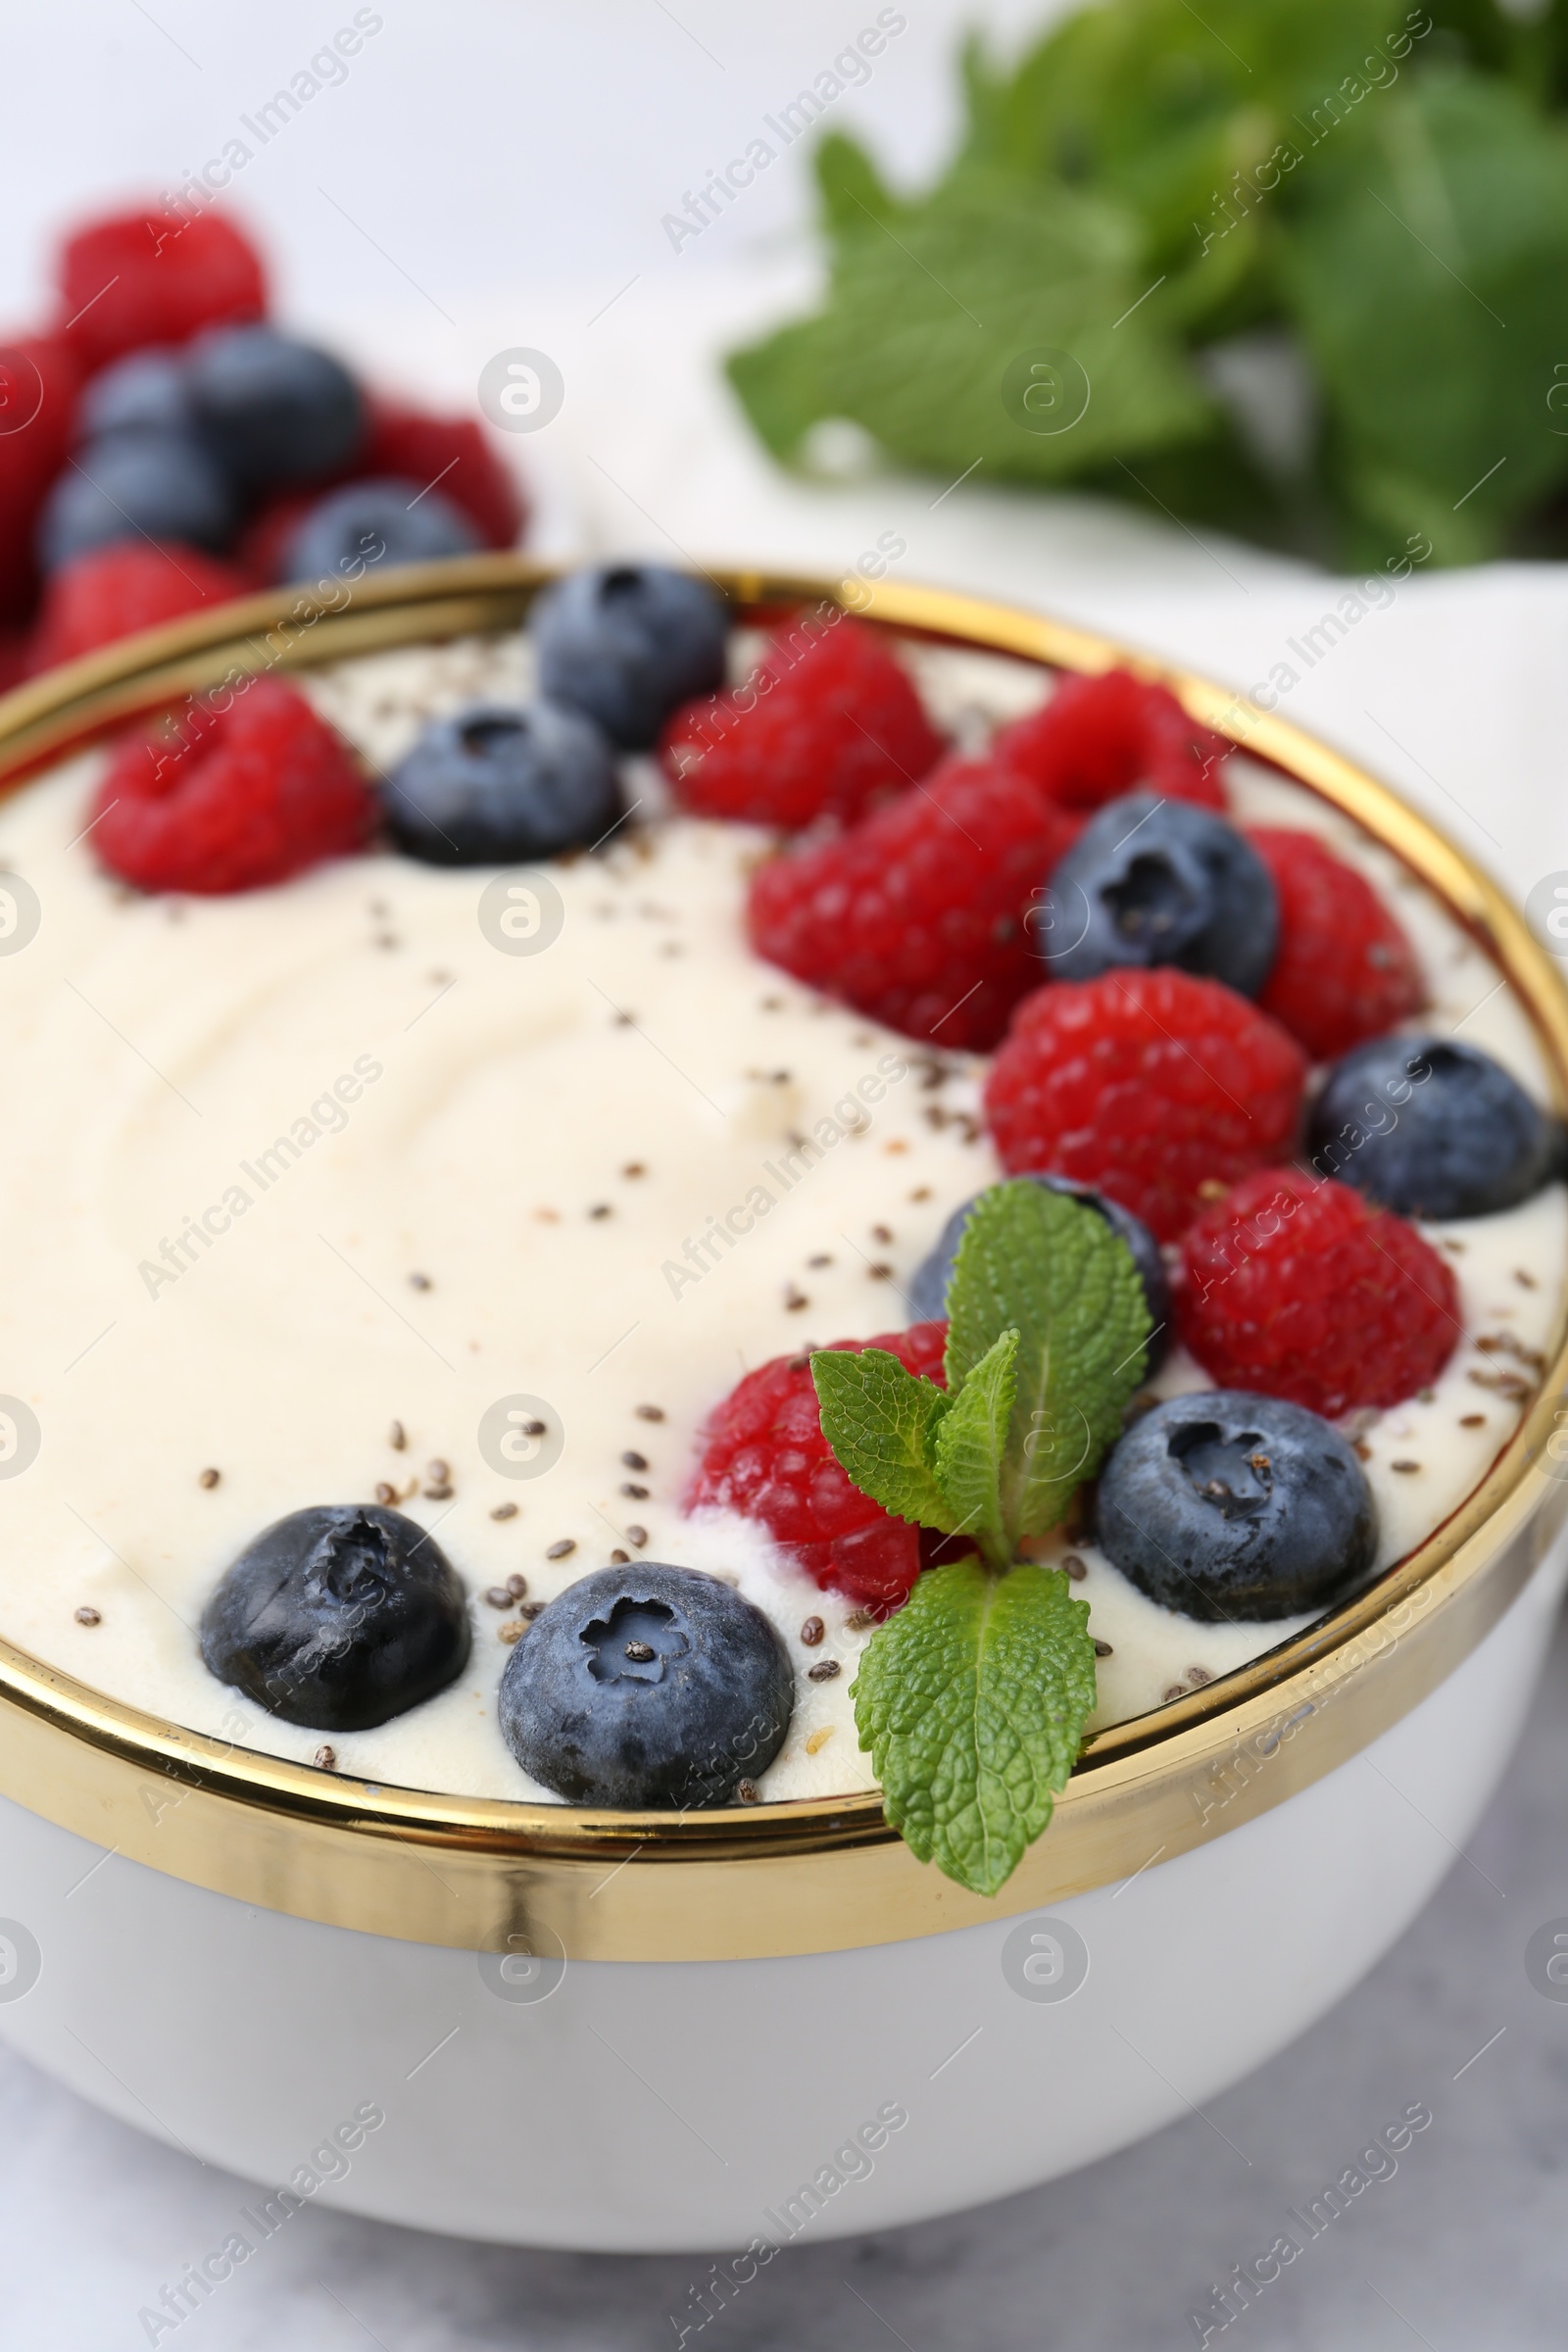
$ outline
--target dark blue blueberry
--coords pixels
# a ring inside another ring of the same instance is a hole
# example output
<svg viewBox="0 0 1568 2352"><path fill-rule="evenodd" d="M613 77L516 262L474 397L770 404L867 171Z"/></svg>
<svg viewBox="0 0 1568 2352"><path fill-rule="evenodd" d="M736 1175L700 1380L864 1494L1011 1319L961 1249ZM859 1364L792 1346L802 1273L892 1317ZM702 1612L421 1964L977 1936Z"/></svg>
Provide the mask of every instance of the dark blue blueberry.
<svg viewBox="0 0 1568 2352"><path fill-rule="evenodd" d="M1168 1609L1204 1621L1261 1621L1332 1606L1366 1580L1374 1564L1378 1525L1368 1481L1348 1442L1318 1415L1281 1399L1235 1391L1210 1391L1171 1397L1137 1420L1121 1438L1101 1473L1097 1498L1097 1541L1109 1559L1149 1596Z"/></svg>
<svg viewBox="0 0 1568 2352"><path fill-rule="evenodd" d="M163 431L125 430L85 446L58 476L38 519L37 548L40 564L47 571L94 548L124 540L181 541L215 553L225 549L235 532L237 516L230 489L220 466L196 437Z"/></svg>
<svg viewBox="0 0 1568 2352"><path fill-rule="evenodd" d="M382 801L388 829L401 850L426 862L445 865L503 864L545 858L593 845L614 825L623 806L611 751L597 728L577 711L539 702L526 708L477 707L435 719L389 777Z"/></svg>
<svg viewBox="0 0 1568 2352"><path fill-rule="evenodd" d="M1113 967L1169 965L1219 980L1245 996L1256 994L1275 959L1279 907L1273 879L1255 849L1237 829L1209 810L1143 789L1112 802L1100 811L1055 867L1050 879L1052 930L1037 935L1054 977L1084 982Z"/></svg>
<svg viewBox="0 0 1568 2352"><path fill-rule="evenodd" d="M501 1683L498 1720L507 1742L524 1771L571 1802L618 1808L706 1807L727 1803L741 1779L756 1779L776 1756L793 1712L794 1675L783 1644L765 1616L721 1580L682 1567L645 1562L600 1570L573 1584L543 1610L512 1653Z"/></svg>
<svg viewBox="0 0 1568 2352"><path fill-rule="evenodd" d="M189 366L190 398L205 434L236 479L253 488L316 480L351 460L368 426L364 400L351 373L329 353L260 324L210 329L192 345Z"/></svg>
<svg viewBox="0 0 1568 2352"><path fill-rule="evenodd" d="M1562 1130L1493 1057L1466 1044L1427 1035L1395 1034L1355 1048L1333 1066L1309 1113L1307 1149L1314 1169L1360 1189L1378 1202L1404 1215L1446 1219L1482 1215L1514 1206L1560 1172Z"/></svg>
<svg viewBox="0 0 1568 2352"><path fill-rule="evenodd" d="M623 750L644 750L655 744L666 718L685 701L714 692L723 683L728 613L722 598L704 580L659 565L621 564L570 574L545 591L536 602L530 624L537 655L540 692L585 712Z"/></svg>
<svg viewBox="0 0 1568 2352"><path fill-rule="evenodd" d="M287 542L279 573L281 579L312 582L356 578L374 565L424 563L474 552L481 542L472 521L438 492L395 476L348 483L324 495L302 519Z"/></svg>
<svg viewBox="0 0 1568 2352"><path fill-rule="evenodd" d="M1142 1283L1152 1327L1147 1346L1147 1373L1154 1372L1169 1347L1170 1298L1166 1268L1156 1240L1140 1219L1088 1185L1062 1176L1034 1173L1028 1179L1053 1191L1080 1199L1102 1215L1130 1250ZM907 1296L914 1321L943 1319L947 1312L947 1293L961 1238L978 1195L950 1215L933 1250L915 1271Z"/></svg>
<svg viewBox="0 0 1568 2352"><path fill-rule="evenodd" d="M434 1541L411 1519L391 1509L351 1504L307 1508L267 1527L225 1572L202 1615L201 1647L208 1669L285 1721L326 1731L346 1732L372 1728L431 1697L461 1673L469 1655L470 1630L463 1585Z"/></svg>
<svg viewBox="0 0 1568 2352"><path fill-rule="evenodd" d="M183 358L170 350L146 348L115 363L95 376L82 396L75 420L81 439L96 440L112 433L138 430L190 433L196 426Z"/></svg>

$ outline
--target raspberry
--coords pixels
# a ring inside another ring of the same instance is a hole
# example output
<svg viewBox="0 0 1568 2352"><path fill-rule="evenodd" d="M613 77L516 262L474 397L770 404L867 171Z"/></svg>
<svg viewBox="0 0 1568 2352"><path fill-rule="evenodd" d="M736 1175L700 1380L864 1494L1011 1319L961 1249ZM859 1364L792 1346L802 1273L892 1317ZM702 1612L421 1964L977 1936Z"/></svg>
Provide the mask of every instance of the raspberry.
<svg viewBox="0 0 1568 2352"><path fill-rule="evenodd" d="M125 740L110 763L100 787L92 836L99 857L109 869L146 891L225 894L282 881L321 859L360 848L375 823L376 803L345 747L297 692L273 678L257 677L220 711L199 706L180 714L172 732Z"/></svg>
<svg viewBox="0 0 1568 2352"><path fill-rule="evenodd" d="M37 578L33 542L38 515L53 482L66 462L81 372L69 347L57 337L30 336L0 344L0 624L27 618L36 590Z"/></svg>
<svg viewBox="0 0 1568 2352"><path fill-rule="evenodd" d="M1199 1218L1183 1238L1184 1278L1179 1289L1179 1320L1183 1341L1219 1384L1281 1397L1331 1418L1357 1406L1392 1407L1437 1378L1459 1337L1457 1288L1450 1267L1412 1226L1347 1186L1278 1166L1251 1174Z"/></svg>
<svg viewBox="0 0 1568 2352"><path fill-rule="evenodd" d="M233 560L254 586L277 585L284 570L286 552L301 524L319 497L318 489L306 492L284 492L261 503L242 531L233 552Z"/></svg>
<svg viewBox="0 0 1568 2352"><path fill-rule="evenodd" d="M473 522L485 545L503 550L517 543L526 519L526 507L515 476L492 448L476 418L439 416L387 401L372 401L368 442L356 458L352 478L393 476L435 486Z"/></svg>
<svg viewBox="0 0 1568 2352"><path fill-rule="evenodd" d="M29 668L38 671L84 655L115 640L244 593L248 584L237 570L182 544L162 545L141 541L120 541L91 551L64 564L50 579L30 650Z"/></svg>
<svg viewBox="0 0 1568 2352"><path fill-rule="evenodd" d="M852 1484L821 1433L817 1399L807 1355L774 1358L744 1378L711 1415L703 1433L699 1465L685 1498L685 1508L723 1506L764 1525L815 1583L884 1616L905 1599L921 1566L920 1530L889 1514ZM947 1323L927 1322L868 1341L833 1343L842 1349L886 1348L911 1372L942 1383Z"/></svg>
<svg viewBox="0 0 1568 2352"><path fill-rule="evenodd" d="M136 348L183 344L205 326L258 319L266 314L267 294L262 263L252 247L224 219L209 211L185 220L166 212L135 211L86 224L66 242L57 264L61 327L88 372Z"/></svg>
<svg viewBox="0 0 1568 2352"><path fill-rule="evenodd" d="M1023 773L1062 807L1090 812L1143 784L1166 796L1221 809L1227 805L1220 770L1229 744L1189 718L1168 689L1141 681L1125 670L1115 669L1098 675L1064 677L1042 710L1003 730L993 742L993 756Z"/></svg>
<svg viewBox="0 0 1568 2352"><path fill-rule="evenodd" d="M827 813L849 821L859 814L873 797L901 790L924 777L943 752L942 741L929 724L909 677L871 628L845 616L825 626L799 615L776 634L764 658L741 689L687 704L668 720L660 754L682 806L695 814L795 828Z"/></svg>
<svg viewBox="0 0 1568 2352"><path fill-rule="evenodd" d="M946 763L927 785L871 813L839 837L771 859L754 875L748 915L757 953L894 1028L944 1047L988 1050L1003 1036L1010 1010L1040 980L1041 967L1025 923L1031 901L1076 834L1079 821L1051 806L1026 780L984 761Z"/></svg>
<svg viewBox="0 0 1568 2352"><path fill-rule="evenodd" d="M1035 992L1019 1008L986 1083L985 1111L998 1153L1008 1173L1050 1172L1087 1181L1144 1220L1161 1241L1174 1238L1214 1192L1279 1157L1296 1137L1306 1066L1301 1051L1273 1020L1219 983L1163 966L1152 970L1117 969L1085 984L1057 983Z"/></svg>
<svg viewBox="0 0 1568 2352"><path fill-rule="evenodd" d="M1332 854L1315 835L1263 827L1250 836L1273 875L1279 904L1280 937L1273 967L1256 1001L1320 1061L1335 1059L1354 1046L1385 1033L1420 1008L1426 992L1415 951L1399 924L1364 877Z"/></svg>

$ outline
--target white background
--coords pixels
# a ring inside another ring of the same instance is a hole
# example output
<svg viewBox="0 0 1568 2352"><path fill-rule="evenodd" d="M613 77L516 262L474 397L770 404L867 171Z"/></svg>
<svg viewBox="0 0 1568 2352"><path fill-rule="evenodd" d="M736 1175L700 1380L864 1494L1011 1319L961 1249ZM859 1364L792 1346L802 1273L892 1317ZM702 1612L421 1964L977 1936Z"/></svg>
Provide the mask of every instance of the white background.
<svg viewBox="0 0 1568 2352"><path fill-rule="evenodd" d="M706 172L723 164L877 15L880 0L792 0L787 8L640 0L380 0L384 28L368 41L340 86L322 91L238 176L233 197L278 254L284 300L317 318L402 303L406 271L460 320L495 295L563 284L604 299L635 271L669 272L674 260L659 220ZM221 6L219 0L84 0L25 10L9 0L4 15L4 248L0 255L0 312L25 311L42 297L42 242L105 190L160 192L210 157L354 15L353 0L272 0L265 10ZM954 123L954 79L947 68L962 24L980 18L1005 39L1054 11L1013 0L977 8L910 0L906 28L872 66L870 82L835 105L834 122L863 126L902 174L923 172L939 158ZM764 172L736 216L681 254L680 276L798 227L803 181L799 149ZM390 259L382 261L333 210L322 189L371 231Z"/></svg>

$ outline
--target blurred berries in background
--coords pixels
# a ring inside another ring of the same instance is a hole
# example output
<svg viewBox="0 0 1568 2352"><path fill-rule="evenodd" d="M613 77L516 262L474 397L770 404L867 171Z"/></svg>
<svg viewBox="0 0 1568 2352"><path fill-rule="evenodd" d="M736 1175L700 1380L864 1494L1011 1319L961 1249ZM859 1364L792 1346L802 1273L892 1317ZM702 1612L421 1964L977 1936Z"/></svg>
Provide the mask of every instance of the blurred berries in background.
<svg viewBox="0 0 1568 2352"><path fill-rule="evenodd" d="M48 327L0 340L0 688L143 628L259 587L362 573L375 564L416 562L517 543L527 518L522 491L475 417L430 415L359 380L336 355L271 322L263 259L226 219L135 209L85 224L66 239L55 260L56 314Z"/></svg>

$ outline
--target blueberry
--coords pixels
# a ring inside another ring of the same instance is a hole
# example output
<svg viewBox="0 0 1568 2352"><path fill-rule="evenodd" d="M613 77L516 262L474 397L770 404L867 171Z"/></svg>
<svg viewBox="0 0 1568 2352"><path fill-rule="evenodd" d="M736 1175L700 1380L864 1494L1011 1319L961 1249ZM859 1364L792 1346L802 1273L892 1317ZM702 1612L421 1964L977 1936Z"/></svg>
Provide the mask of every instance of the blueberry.
<svg viewBox="0 0 1568 2352"><path fill-rule="evenodd" d="M38 559L46 572L94 548L124 540L179 541L220 553L231 540L238 521L229 485L210 452L193 435L138 429L117 432L84 448L58 477L42 510L37 532Z"/></svg>
<svg viewBox="0 0 1568 2352"><path fill-rule="evenodd" d="M571 1802L624 1808L713 1806L727 1802L741 1778L757 1778L774 1758L786 1736L793 1708L794 1670L770 1622L726 1583L688 1568L645 1562L598 1571L573 1584L544 1609L513 1651L501 1683L498 1719L506 1740L524 1771Z"/></svg>
<svg viewBox="0 0 1568 2352"><path fill-rule="evenodd" d="M391 1509L350 1504L307 1508L290 1514L264 1530L224 1573L202 1615L202 1656L211 1671L285 1721L328 1731L371 1729L434 1694L461 1673L469 1655L470 1632L463 1585L435 1542L411 1519Z"/></svg>
<svg viewBox="0 0 1568 2352"><path fill-rule="evenodd" d="M281 579L312 582L356 577L378 564L401 564L435 561L473 552L481 542L472 522L438 492L393 476L351 482L326 494L305 515L288 540L279 573Z"/></svg>
<svg viewBox="0 0 1568 2352"><path fill-rule="evenodd" d="M201 426L219 456L238 480L254 488L318 479L352 458L367 432L366 407L354 378L332 355L260 324L210 329L192 345L189 367L190 395Z"/></svg>
<svg viewBox="0 0 1568 2352"><path fill-rule="evenodd" d="M1152 1327L1148 1343L1147 1371L1152 1374L1168 1350L1171 1303L1167 1275L1158 1243L1140 1219L1088 1185L1059 1175L1032 1173L1028 1179L1053 1191L1077 1198L1100 1213L1129 1249L1142 1283ZM958 1247L978 1195L952 1213L932 1250L916 1270L909 1286L908 1300L914 1321L935 1320L945 1317L947 1294Z"/></svg>
<svg viewBox="0 0 1568 2352"><path fill-rule="evenodd" d="M614 824L621 810L621 797L610 749L597 728L577 712L543 702L524 708L477 706L432 721L390 777L383 798L387 827L400 849L425 862L454 866L529 860L595 844Z"/></svg>
<svg viewBox="0 0 1568 2352"><path fill-rule="evenodd" d="M1428 1035L1390 1035L1356 1048L1333 1066L1309 1113L1307 1150L1313 1166L1402 1214L1440 1219L1479 1216L1511 1207L1535 1193L1560 1171L1561 1129L1491 1056L1468 1045Z"/></svg>
<svg viewBox="0 0 1568 2352"><path fill-rule="evenodd" d="M571 574L545 591L536 602L531 620L541 693L592 716L619 748L642 751L654 745L667 716L684 702L716 691L724 679L727 610L719 595L702 579L658 565L622 564Z"/></svg>
<svg viewBox="0 0 1568 2352"><path fill-rule="evenodd" d="M1331 1606L1368 1578L1378 1542L1375 1508L1365 1474L1349 1444L1320 1416L1284 1400L1235 1390L1181 1395L1157 1405L1128 1428L1102 1470L1097 1498L1097 1541L1120 1571L1161 1606L1203 1621L1264 1620Z"/></svg>
<svg viewBox="0 0 1568 2352"><path fill-rule="evenodd" d="M103 369L90 383L80 401L76 420L81 438L95 439L129 429L186 433L195 430L194 415L185 368L179 355L168 350L152 348L138 351Z"/></svg>
<svg viewBox="0 0 1568 2352"><path fill-rule="evenodd" d="M1256 850L1236 828L1206 809L1141 789L1109 804L1099 812L1050 876L1054 920L1051 937L1065 944L1045 946L1054 977L1084 982L1115 966L1172 965L1218 980L1250 997L1263 985L1274 958L1278 934L1278 901L1272 877Z"/></svg>

